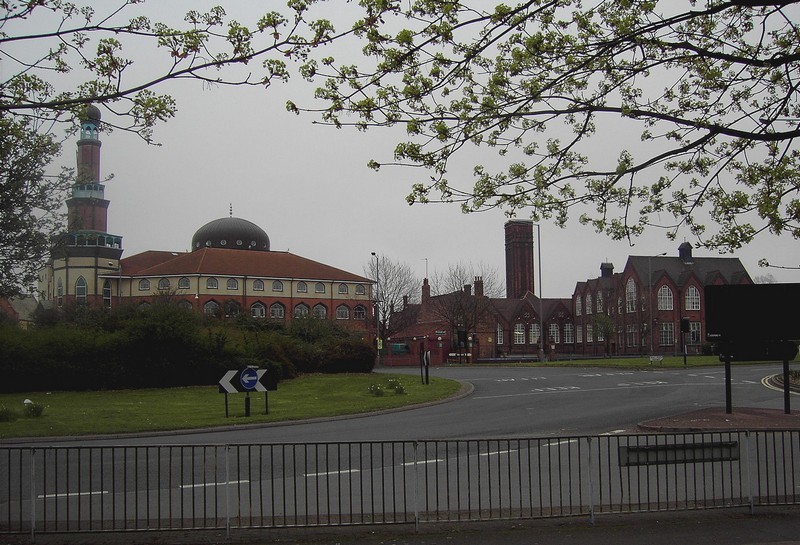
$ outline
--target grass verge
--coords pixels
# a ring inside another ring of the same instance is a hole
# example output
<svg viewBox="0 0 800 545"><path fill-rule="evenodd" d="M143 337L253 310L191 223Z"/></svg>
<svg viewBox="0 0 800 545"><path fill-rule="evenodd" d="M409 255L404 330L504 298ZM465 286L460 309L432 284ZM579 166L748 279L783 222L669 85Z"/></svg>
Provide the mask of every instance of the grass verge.
<svg viewBox="0 0 800 545"><path fill-rule="evenodd" d="M263 393L250 393L251 417L244 417L245 394L229 394L229 418L225 418L225 395L218 393L217 386L111 391L30 393L0 394L0 405L11 415L7 421L0 421L0 439L13 438L142 432L284 421L359 413L398 407L446 398L459 391L460 382L433 377L427 387L408 375L382 374L309 375L281 383L278 390L268 394L269 415L265 415L265 397ZM38 417L23 416L25 398L44 406L44 412ZM398 393L388 385L391 378L402 383L404 392ZM370 387L379 384L385 395L377 396L370 392Z"/></svg>

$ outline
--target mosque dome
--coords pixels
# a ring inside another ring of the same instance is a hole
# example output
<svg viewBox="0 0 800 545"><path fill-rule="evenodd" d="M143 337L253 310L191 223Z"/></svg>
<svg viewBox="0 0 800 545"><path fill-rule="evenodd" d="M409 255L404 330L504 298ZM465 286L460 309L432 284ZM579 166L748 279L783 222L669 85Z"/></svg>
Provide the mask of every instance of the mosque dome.
<svg viewBox="0 0 800 545"><path fill-rule="evenodd" d="M81 119L82 123L86 123L98 126L100 125L101 117L101 110L96 106L90 103L86 108L82 114Z"/></svg>
<svg viewBox="0 0 800 545"><path fill-rule="evenodd" d="M192 252L206 247L258 251L270 251L270 241L266 232L254 223L240 218L226 217L209 222L198 229L192 239Z"/></svg>

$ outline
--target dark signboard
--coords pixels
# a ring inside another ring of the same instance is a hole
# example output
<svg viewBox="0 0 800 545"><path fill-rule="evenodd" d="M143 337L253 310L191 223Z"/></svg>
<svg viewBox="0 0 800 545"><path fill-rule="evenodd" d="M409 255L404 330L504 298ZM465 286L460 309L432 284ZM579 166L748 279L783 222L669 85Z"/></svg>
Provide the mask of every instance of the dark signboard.
<svg viewBox="0 0 800 545"><path fill-rule="evenodd" d="M705 287L705 301L706 335L709 341L718 343L721 356L730 356L737 360L774 359L794 358L797 352L796 341L800 341L800 284L760 284L756 285L718 285Z"/></svg>

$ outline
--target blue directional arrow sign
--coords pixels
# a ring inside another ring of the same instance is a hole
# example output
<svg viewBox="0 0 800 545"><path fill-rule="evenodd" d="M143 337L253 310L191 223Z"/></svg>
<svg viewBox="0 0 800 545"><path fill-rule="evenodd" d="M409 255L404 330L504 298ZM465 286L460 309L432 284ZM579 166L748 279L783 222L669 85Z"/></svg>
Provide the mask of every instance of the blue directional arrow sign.
<svg viewBox="0 0 800 545"><path fill-rule="evenodd" d="M257 369L248 367L241 371L240 376L240 381L242 388L246 391L251 391L256 390L259 383L259 375Z"/></svg>

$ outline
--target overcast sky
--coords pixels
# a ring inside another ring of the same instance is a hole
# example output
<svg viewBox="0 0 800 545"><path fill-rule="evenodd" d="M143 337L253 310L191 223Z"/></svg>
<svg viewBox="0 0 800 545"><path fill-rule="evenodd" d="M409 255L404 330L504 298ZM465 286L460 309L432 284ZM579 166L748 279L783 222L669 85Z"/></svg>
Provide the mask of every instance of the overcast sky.
<svg viewBox="0 0 800 545"><path fill-rule="evenodd" d="M120 131L102 135L101 171L115 176L107 185L109 231L124 237L124 257L148 250L189 251L193 233L205 223L230 214L253 221L268 232L273 250L284 250L359 274L373 251L407 263L421 276L431 276L457 262L485 263L495 268L504 280L504 214L500 211L463 215L457 205L407 205L405 198L421 171L385 168L376 173L365 166L369 159L390 159L397 140L389 130L372 129L366 132L312 125L313 117L287 113L284 106L287 97L299 102L313 89L296 87L292 85L267 89L218 87L204 89L196 82L178 82L158 91L172 93L178 101L178 116L156 129L155 138L162 146L150 146L135 136ZM682 240L667 240L665 231L652 231L631 245L602 236L575 220L564 230L546 222L541 227L542 285L544 297L570 297L576 282L599 276L601 263L610 260L620 272L628 255L676 254ZM770 274L782 282L800 282L800 271L758 267L760 257L779 265L800 266L800 241L763 234L756 243L736 253L752 277ZM149 2L144 5L153 20L198 8L199 1L171 0L166 11L163 3ZM244 25L254 20L265 10L264 3L240 0L225 7ZM74 166L74 140L66 144L62 163ZM448 178L471 175L466 161L462 172L449 172ZM695 249L695 256L718 255L702 249ZM503 160L496 156L494 166Z"/></svg>

